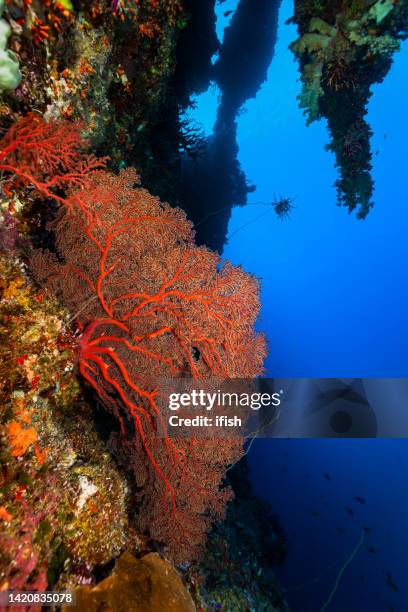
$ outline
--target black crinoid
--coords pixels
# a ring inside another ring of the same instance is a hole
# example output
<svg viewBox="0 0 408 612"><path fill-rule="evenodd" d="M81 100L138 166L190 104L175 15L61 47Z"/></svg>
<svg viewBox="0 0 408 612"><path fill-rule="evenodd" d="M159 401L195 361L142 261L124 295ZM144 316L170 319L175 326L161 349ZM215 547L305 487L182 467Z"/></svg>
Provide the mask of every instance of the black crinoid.
<svg viewBox="0 0 408 612"><path fill-rule="evenodd" d="M281 196L278 197L274 196L274 200L272 201L272 205L277 216L282 220L289 219L291 213L294 208L293 201L294 203L294 198L284 198Z"/></svg>

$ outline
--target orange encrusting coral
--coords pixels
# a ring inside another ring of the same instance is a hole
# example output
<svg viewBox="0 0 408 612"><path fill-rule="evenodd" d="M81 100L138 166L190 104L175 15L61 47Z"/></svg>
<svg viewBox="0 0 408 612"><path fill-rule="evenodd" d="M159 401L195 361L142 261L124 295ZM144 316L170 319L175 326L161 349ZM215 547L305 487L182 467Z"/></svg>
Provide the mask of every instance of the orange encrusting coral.
<svg viewBox="0 0 408 612"><path fill-rule="evenodd" d="M12 515L8 512L4 506L0 506L0 519L6 522L10 522L12 519Z"/></svg>
<svg viewBox="0 0 408 612"><path fill-rule="evenodd" d="M7 430L12 450L11 452L13 456L18 457L24 455L30 445L37 441L37 433L33 427L25 428L17 421L12 421L8 423Z"/></svg>

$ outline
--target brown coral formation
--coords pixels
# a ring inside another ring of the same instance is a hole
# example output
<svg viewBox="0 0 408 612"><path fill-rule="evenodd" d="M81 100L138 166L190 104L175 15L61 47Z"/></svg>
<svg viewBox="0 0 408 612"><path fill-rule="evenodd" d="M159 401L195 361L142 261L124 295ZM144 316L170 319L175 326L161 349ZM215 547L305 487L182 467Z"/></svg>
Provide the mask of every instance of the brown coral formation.
<svg viewBox="0 0 408 612"><path fill-rule="evenodd" d="M151 553L138 560L126 551L117 561L112 574L94 587L81 587L76 590L76 605L71 608L73 612L99 612L103 610L109 610L113 612L172 612L194 612L196 608L191 597L174 568L157 554Z"/></svg>

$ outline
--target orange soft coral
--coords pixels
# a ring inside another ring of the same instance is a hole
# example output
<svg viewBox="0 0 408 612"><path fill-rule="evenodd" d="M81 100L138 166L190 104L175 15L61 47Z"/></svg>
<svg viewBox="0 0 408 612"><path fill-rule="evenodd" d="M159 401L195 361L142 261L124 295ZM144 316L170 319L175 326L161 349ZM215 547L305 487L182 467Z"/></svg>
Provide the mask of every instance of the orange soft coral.
<svg viewBox="0 0 408 612"><path fill-rule="evenodd" d="M11 448L11 454L15 457L23 456L31 445L37 441L37 433L35 429L31 427L29 428L24 428L19 421L10 421L7 426L7 432Z"/></svg>

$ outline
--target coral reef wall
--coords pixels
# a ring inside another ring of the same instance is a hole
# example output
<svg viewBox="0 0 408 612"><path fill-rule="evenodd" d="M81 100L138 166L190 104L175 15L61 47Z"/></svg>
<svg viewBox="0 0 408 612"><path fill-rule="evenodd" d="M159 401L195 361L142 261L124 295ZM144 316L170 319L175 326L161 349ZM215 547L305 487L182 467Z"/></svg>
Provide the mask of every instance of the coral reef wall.
<svg viewBox="0 0 408 612"><path fill-rule="evenodd" d="M221 250L231 205L245 203L249 187L237 161L236 116L245 100L257 93L273 55L278 3L261 2L256 12L248 1L242 1L221 49L215 34L214 2L99 0L90 3L83 0L0 0L0 189L0 332L1 338L0 407L0 589L65 589L90 584L80 595L94 602L93 585L103 579L107 603L121 571L149 565L145 554L157 550L174 563L183 562L184 578L197 602L217 601L230 583L234 600L244 607L261 599L285 607L277 583L271 591L262 583L251 586L251 596L233 590L234 570L208 593L204 584L212 563L203 564L194 574L189 563L205 551L206 537L214 522L224 517L233 492L224 480L226 469L243 455L242 439L232 438L223 442L158 438L156 428L163 418L152 389L153 375L252 377L260 373L265 355L265 340L252 329L260 306L258 281L230 263L221 266L218 254L196 243L192 224L184 211L173 206L180 203L190 217L198 219L223 208L221 217L200 230L199 243L205 240ZM205 90L213 79L224 91L214 136L206 144L182 117L194 94ZM152 582L163 583L164 571L186 609L194 607L175 570L156 558L149 568ZM198 198L200 182L211 173L214 179L213 190ZM236 55L240 37L245 39L245 71ZM157 588L152 594L166 608L169 594ZM219 49L219 61L214 67L210 58ZM138 584L129 585L129 599L133 598ZM145 563L137 562L130 554L143 557ZM245 548L251 556L255 541ZM244 580L253 581L252 569Z"/></svg>
<svg viewBox="0 0 408 612"><path fill-rule="evenodd" d="M145 3L98 0L94 2L56 2L37 0L30 2L18 0L6 3L5 12L11 32L8 54L14 52L21 62L22 82L13 94L3 96L2 117L11 119L34 109L49 118L67 118L85 121L88 135L100 154L108 154L115 165L134 163L149 176L153 157L157 161L161 156L159 133L162 143L167 142L166 131L171 142L177 137L177 126L171 125L171 119L163 121L164 110L169 104L168 86L175 67L175 47L178 35L187 23L186 11L178 0Z"/></svg>

